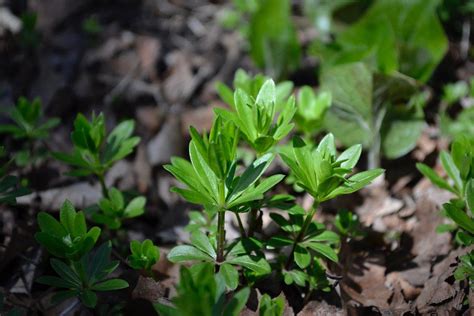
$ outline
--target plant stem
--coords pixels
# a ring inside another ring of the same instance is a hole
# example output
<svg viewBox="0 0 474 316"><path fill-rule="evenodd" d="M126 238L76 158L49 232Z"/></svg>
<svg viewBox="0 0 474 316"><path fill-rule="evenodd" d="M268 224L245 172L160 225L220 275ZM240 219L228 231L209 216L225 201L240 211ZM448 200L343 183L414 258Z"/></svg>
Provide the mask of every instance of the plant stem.
<svg viewBox="0 0 474 316"><path fill-rule="evenodd" d="M238 223L241 235L243 235L241 236L245 238L247 237L244 226L243 225L242 221L240 217L240 214L236 212L235 213Z"/></svg>
<svg viewBox="0 0 474 316"><path fill-rule="evenodd" d="M101 186L102 192L103 197L105 198L109 198L108 191L107 187L105 183L105 177L103 173L101 173L97 175Z"/></svg>
<svg viewBox="0 0 474 316"><path fill-rule="evenodd" d="M292 247L292 249L288 258L285 268L286 269L288 270L293 262L294 253L296 248L297 244L303 240L306 234L306 232L309 227L316 212L318 205L319 207L319 202L315 201L311 209L307 215L306 216L302 227L297 237L294 241Z"/></svg>
<svg viewBox="0 0 474 316"><path fill-rule="evenodd" d="M223 262L224 260L225 237L225 210L219 210L218 213L218 218L217 245L217 256L216 261L219 262Z"/></svg>

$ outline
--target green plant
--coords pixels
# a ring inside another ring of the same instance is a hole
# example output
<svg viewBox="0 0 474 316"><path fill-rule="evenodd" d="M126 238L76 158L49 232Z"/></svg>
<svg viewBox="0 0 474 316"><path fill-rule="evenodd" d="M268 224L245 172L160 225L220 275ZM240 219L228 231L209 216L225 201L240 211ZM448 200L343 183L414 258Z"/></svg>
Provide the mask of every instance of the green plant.
<svg viewBox="0 0 474 316"><path fill-rule="evenodd" d="M474 185L473 183L474 173L474 140L469 139L466 135L457 139L452 143L450 153L443 151L440 154L440 158L441 164L444 170L449 177L449 182L444 179L440 176L432 169L423 163L419 163L416 165L419 171L433 183L440 188L450 191L456 195L458 199L469 201L470 199L468 188Z"/></svg>
<svg viewBox="0 0 474 316"><path fill-rule="evenodd" d="M37 217L39 227L41 231L35 234L36 240L52 254L57 257L75 261L79 260L93 248L99 237L101 232L100 228L94 227L88 230L86 224L85 217L83 212L76 212L70 201L66 200L61 207L60 212L60 221L58 221L52 216L45 212L40 212Z"/></svg>
<svg viewBox="0 0 474 316"><path fill-rule="evenodd" d="M474 244L474 141L466 136L457 139L452 143L450 153L444 151L440 153L440 159L444 170L449 177L449 182L438 175L435 171L424 164L418 162L417 166L418 170L434 184L439 187L455 194L456 198L443 205L443 211L444 215L451 219L460 229L456 233L456 240L461 244L467 247ZM474 286L473 260L474 256L474 251L470 251L470 253L460 257L460 264L455 272L456 279L464 279L468 278L471 288Z"/></svg>
<svg viewBox="0 0 474 316"><path fill-rule="evenodd" d="M297 109L294 118L297 128L304 133L308 138L322 129L326 112L331 105L332 100L329 92L322 91L316 94L310 86L304 86L299 91L296 101Z"/></svg>
<svg viewBox="0 0 474 316"><path fill-rule="evenodd" d="M296 111L294 97L290 97L277 118L276 104L277 96L275 84L270 78L260 88L256 98L254 98L243 90L237 88L234 94L234 107L232 112L224 109L215 108L215 113L228 121L234 122L241 132L246 142L256 151L258 156L263 154L287 135L292 130L294 125L291 121Z"/></svg>
<svg viewBox="0 0 474 316"><path fill-rule="evenodd" d="M27 194L30 192L27 188L20 185L18 178L12 175L7 175L7 171L11 163L11 160L1 165L0 170L0 204L12 204L16 203L16 198ZM5 151L4 147L0 146L0 159L5 155Z"/></svg>
<svg viewBox="0 0 474 316"><path fill-rule="evenodd" d="M144 213L144 209L146 202L146 198L141 196L136 197L126 204L122 192L115 188L108 189L107 197L104 197L98 202L99 210L92 214L92 220L100 224L106 225L109 229L114 230L119 229L122 225L123 220L136 217L141 215Z"/></svg>
<svg viewBox="0 0 474 316"><path fill-rule="evenodd" d="M82 25L82 29L83 31L91 36L96 36L102 32L102 27L98 20L95 16L90 16L83 21Z"/></svg>
<svg viewBox="0 0 474 316"><path fill-rule="evenodd" d="M271 78L258 73L253 77L244 70L239 68L234 75L233 84L233 89L235 90L240 89L253 98L256 99L259 92L264 83ZM283 81L275 84L275 104L277 111L280 111L286 104L293 89L293 83L290 81ZM216 86L216 89L221 99L233 109L235 109L234 91L229 87L220 81Z"/></svg>
<svg viewBox="0 0 474 316"><path fill-rule="evenodd" d="M132 137L134 126L134 120L127 120L120 123L106 136L105 118L103 114L93 115L90 122L83 114L78 114L74 123L74 130L71 134L72 143L74 147L73 152L69 154L57 152L53 154L55 158L69 164L75 168L69 173L74 176L86 176L92 174L98 177L102 188L103 197L108 197L108 190L105 184L105 174L111 167L116 162L124 158L130 154L140 141L140 137Z"/></svg>
<svg viewBox="0 0 474 316"><path fill-rule="evenodd" d="M148 275L152 275L151 270L152 266L159 260L160 254L158 247L155 246L151 240L147 239L141 243L137 241L133 240L130 242L130 246L131 254L128 258L128 262L133 269L140 270L144 270Z"/></svg>
<svg viewBox="0 0 474 316"><path fill-rule="evenodd" d="M300 60L301 50L294 25L291 18L291 2L288 0L266 0L260 1L246 0L233 0L235 11L227 11L224 18L224 25L230 28L238 27L244 38L248 41L250 48L250 54L255 64L269 75L275 78L281 78L299 66Z"/></svg>
<svg viewBox="0 0 474 316"><path fill-rule="evenodd" d="M436 9L440 2L436 0L427 2L422 0L405 1L401 0L391 0L389 1L374 1L361 18L342 31L335 34L335 41L322 45L318 42L314 49L316 54L322 59L323 67L330 67L338 65L362 61L369 65L372 70L386 75L390 75L397 71L403 74L423 82L427 81L447 50L448 42L436 13Z"/></svg>
<svg viewBox="0 0 474 316"><path fill-rule="evenodd" d="M319 261L321 257L337 262L338 258L333 246L339 243L339 237L336 233L326 230L323 224L312 221L315 213L320 203L334 198L341 195L353 193L366 186L373 180L383 173L383 169L375 169L353 174L353 169L358 161L361 153L361 145L354 145L337 156L333 135L329 134L324 137L316 148L306 144L303 140L297 137L293 137L292 148L284 147L280 153L283 160L289 167L295 178L297 185L314 197L314 204L308 211L298 206L287 206L283 208L290 214L288 219L277 213L270 214L272 218L286 234L274 237L269 242L269 246L277 249L290 246L291 250L283 270L285 282L290 284L294 282L303 287L308 281L310 292L316 289L328 289L328 283L325 276L324 269ZM293 262L296 263L297 268L293 269Z"/></svg>
<svg viewBox="0 0 474 316"><path fill-rule="evenodd" d="M59 124L59 118L53 118L45 120L40 99L37 98L30 102L29 100L23 97L20 97L15 107L9 112L9 116L14 124L4 124L0 125L0 134L7 134L12 136L14 139L25 140L27 147L16 153L15 158L17 165L22 166L27 166L43 159L47 153L46 149L38 144L41 141L48 137L50 130Z"/></svg>
<svg viewBox="0 0 474 316"><path fill-rule="evenodd" d="M282 316L284 311L285 303L284 298L281 296L276 297L272 299L268 294L264 294L261 298L259 304L259 316Z"/></svg>
<svg viewBox="0 0 474 316"><path fill-rule="evenodd" d="M440 128L443 134L448 136L454 140L462 135L468 136L469 135L474 135L474 127L472 123L474 119L474 76L470 81L469 86L466 81L461 81L443 86L443 91L442 102L440 108ZM456 115L454 119L450 117L448 110L455 104L460 102L461 100L464 108Z"/></svg>
<svg viewBox="0 0 474 316"><path fill-rule="evenodd" d="M58 276L43 276L37 279L37 282L54 287L63 289L53 296L53 302L59 302L72 297L78 297L86 307L93 308L97 305L97 296L96 292L117 290L125 288L129 286L127 282L121 279L108 279L109 275L119 266L119 261L110 261L111 247L111 242L102 244L94 253L88 253L77 261L73 261L68 264L58 259L52 258L50 262L52 267Z"/></svg>
<svg viewBox="0 0 474 316"><path fill-rule="evenodd" d="M173 158L170 165L164 167L187 187L183 188L173 188L172 190L180 195L189 202L201 205L217 216L217 226L215 239L198 230L193 231L190 245L183 245L173 248L168 257L169 261L177 262L189 260L194 260L212 262L220 267L219 271L230 276L226 279L229 288L235 289L237 285L238 274L233 265L242 266L260 275L270 272L270 268L261 253L242 252L236 244L225 254L226 245L224 223L226 212L232 212L239 221L243 238L245 234L239 213L251 211L251 202L261 200L266 192L283 179L283 175L274 175L257 183L274 158L274 154L266 154L257 159L241 173L237 171L236 149L239 134L232 122L225 122L217 115L208 137L205 132L202 137L191 127L191 133L192 139L189 145L190 162L181 158Z"/></svg>
<svg viewBox="0 0 474 316"><path fill-rule="evenodd" d="M333 103L326 115L325 127L332 133L345 145L361 144L369 150L368 159L369 168L380 166L380 154L392 159L397 158L406 154L415 147L417 141L425 125L423 109L429 96L425 93L417 93L417 86L414 80L399 73L388 75L373 72L366 64L358 62L335 66L325 69L321 76L321 86L324 91L331 91Z"/></svg>
<svg viewBox="0 0 474 316"><path fill-rule="evenodd" d="M37 14L34 12L26 12L21 15L22 29L20 35L20 43L25 47L31 49L38 47L40 40L40 33L36 30L37 18Z"/></svg>
<svg viewBox="0 0 474 316"><path fill-rule="evenodd" d="M342 210L335 216L334 224L338 231L340 235L344 236L348 238L353 238L360 237L364 235L364 233L361 229L361 224L357 215L347 210Z"/></svg>
<svg viewBox="0 0 474 316"><path fill-rule="evenodd" d="M221 275L214 275L214 267L208 264L193 265L190 269L182 266L180 272L180 281L176 288L177 292L177 296L173 299L173 306L169 306L156 303L155 308L160 315L196 316L221 315L237 316L245 306L250 292L249 288L242 289L230 297L226 294L224 285Z"/></svg>

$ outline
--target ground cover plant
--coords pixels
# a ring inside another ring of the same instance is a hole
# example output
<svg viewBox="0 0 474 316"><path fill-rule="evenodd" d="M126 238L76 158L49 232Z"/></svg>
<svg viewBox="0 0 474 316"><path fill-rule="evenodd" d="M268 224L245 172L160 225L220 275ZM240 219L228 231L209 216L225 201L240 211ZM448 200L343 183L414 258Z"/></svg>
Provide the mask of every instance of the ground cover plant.
<svg viewBox="0 0 474 316"><path fill-rule="evenodd" d="M418 1L393 0L355 1L287 0L179 1L85 0L65 5L62 0L6 2L0 3L0 272L0 315L373 315L467 315L473 310L474 268L474 156L472 15L474 6L469 2L440 0Z"/></svg>

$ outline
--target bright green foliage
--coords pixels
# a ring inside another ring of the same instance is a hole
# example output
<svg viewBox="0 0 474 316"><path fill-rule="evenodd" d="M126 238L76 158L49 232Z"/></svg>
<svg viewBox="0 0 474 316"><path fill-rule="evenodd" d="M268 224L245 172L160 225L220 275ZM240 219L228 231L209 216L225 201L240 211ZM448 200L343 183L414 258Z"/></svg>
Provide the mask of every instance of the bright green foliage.
<svg viewBox="0 0 474 316"><path fill-rule="evenodd" d="M326 230L323 224L311 221L305 229L305 211L300 207L289 209L289 217L288 219L277 213L271 213L272 220L278 224L283 232L288 236L277 236L273 237L269 240L268 245L275 248L286 246L295 245L294 259L298 267L302 269L306 268L311 264L313 260L318 260L318 258L325 258L335 262L339 261L337 255L333 247L339 243L339 237L336 233ZM303 228L305 230L302 234Z"/></svg>
<svg viewBox="0 0 474 316"><path fill-rule="evenodd" d="M323 91L331 91L333 103L326 115L325 127L332 133L346 146L360 144L369 149L369 166L374 167L379 165L379 153L381 152L388 158L397 158L406 154L415 147L417 140L425 125L423 110L427 97L426 93L417 94L417 86L413 80L398 73L388 76L372 72L368 66L362 63L352 63L326 69L321 76L321 84Z"/></svg>
<svg viewBox="0 0 474 316"><path fill-rule="evenodd" d="M363 61L369 65L372 69L385 74L392 74L397 71L423 82L427 81L447 50L448 42L437 16L436 9L440 2L439 0L414 0L410 1L402 0L390 0L388 1L375 1L362 17L355 23L336 35L336 41L325 47L319 48L319 54L323 61L323 66L342 64Z"/></svg>
<svg viewBox="0 0 474 316"><path fill-rule="evenodd" d="M119 124L106 136L105 118L103 114L93 116L91 121L79 113L74 123L74 131L70 134L74 147L72 154L60 153L54 153L55 158L71 165L75 168L70 174L77 176L85 176L91 174L103 177L105 172L116 162L122 159L131 153L140 140L140 137L132 137L134 126L134 121L130 120L124 121Z"/></svg>
<svg viewBox="0 0 474 316"><path fill-rule="evenodd" d="M357 215L349 211L345 210L341 210L336 216L335 221L334 219L334 224L340 234L347 237L353 238L365 235L360 229L361 224Z"/></svg>
<svg viewBox="0 0 474 316"><path fill-rule="evenodd" d="M160 315L167 316L201 316L216 315L237 316L245 306L250 292L248 288L242 289L229 298L226 294L222 278L218 274L214 275L214 266L207 264L195 265L189 269L183 266L181 267L180 276L180 281L176 288L177 292L177 296L173 299L174 306L167 306L156 303L155 308Z"/></svg>
<svg viewBox="0 0 474 316"><path fill-rule="evenodd" d="M255 64L269 75L276 78L281 78L287 75L291 71L298 67L300 62L301 50L294 25L291 19L291 1L287 0L233 0L235 11L227 11L222 21L225 26L229 28L239 27L240 32L248 41L250 48L250 54Z"/></svg>
<svg viewBox="0 0 474 316"><path fill-rule="evenodd" d="M349 176L352 172L359 159L361 152L361 145L355 145L347 149L338 156L336 155L336 151L333 134L327 134L315 149L308 145L301 139L297 137L293 138L292 149L285 148L280 154L282 158L296 178L297 185L303 188L314 197L318 203L334 198L338 196L355 192L369 184L370 182L383 173L383 169L375 169L362 172Z"/></svg>
<svg viewBox="0 0 474 316"><path fill-rule="evenodd" d="M264 83L271 78L260 74L258 74L253 77L242 69L238 69L234 75L233 86L234 90L240 89L253 98L256 99L259 92ZM293 83L290 81L283 81L275 85L275 102L277 111L280 111L286 104L293 88ZM234 110L235 110L234 93L232 89L224 84L219 82L216 86L217 91L222 100Z"/></svg>
<svg viewBox="0 0 474 316"><path fill-rule="evenodd" d="M256 276L262 276L270 273L271 269L262 252L259 250L263 248L262 243L255 239L242 239L229 247L225 260L221 262L217 262L217 251L215 242L211 241L208 236L199 231L194 231L191 236L191 245L181 245L173 248L168 255L168 260L175 262L196 261L214 263L220 266L218 275L222 276L224 284L231 290L236 289L239 283L239 276L236 267L241 266L249 270Z"/></svg>
<svg viewBox="0 0 474 316"><path fill-rule="evenodd" d="M9 114L10 119L12 120L14 124L4 124L0 125L0 134L8 134L12 136L16 139L25 140L26 142L25 147L15 154L15 158L16 164L20 166L26 166L42 159L45 157L47 152L45 148L40 147L34 142L47 138L51 129L58 125L60 119L56 118L45 120L43 114L41 102L39 98L37 98L30 102L27 98L20 97L16 105Z"/></svg>
<svg viewBox="0 0 474 316"><path fill-rule="evenodd" d="M454 275L457 280L461 280L468 279L469 281L470 288L473 289L474 287L474 251L471 251L471 252L467 254L460 257L460 263L459 267L455 271Z"/></svg>
<svg viewBox="0 0 474 316"><path fill-rule="evenodd" d="M443 189L450 191L458 196L458 198L467 201L471 200L468 194L471 184L474 180L474 141L465 136L459 138L452 143L450 153L444 151L440 153L440 158L442 166L451 181L448 182L438 175L437 175L435 171L424 164L419 163L417 165L418 170L434 184Z"/></svg>
<svg viewBox="0 0 474 316"><path fill-rule="evenodd" d="M443 90L442 101L450 105L454 103L458 102L463 98L469 96L470 91L468 83L465 81L459 81L454 83L448 84L443 87ZM472 78L471 79L471 86L474 87L474 77Z"/></svg>
<svg viewBox="0 0 474 316"><path fill-rule="evenodd" d="M450 106L462 100L466 101L468 104L461 112L456 115L455 119L452 119L446 111L449 108L443 107L441 108L440 119L440 126L442 133L454 139L464 135L474 139L474 116L474 92L474 77L470 79L470 84L464 81L460 81L455 83L446 85L444 88L442 99L444 105Z"/></svg>
<svg viewBox="0 0 474 316"><path fill-rule="evenodd" d="M295 102L294 98L290 97L277 117L276 101L277 97L275 83L271 79L266 81L261 87L255 99L242 89L237 89L234 93L234 113L224 109L216 108L215 112L226 120L234 122L241 132L245 140L257 153L262 154L266 152L273 146L286 136L292 130L294 125L291 121L296 111Z"/></svg>
<svg viewBox="0 0 474 316"><path fill-rule="evenodd" d="M58 221L52 216L44 212L40 212L37 217L38 224L41 231L35 234L35 239L53 255L60 258L65 258L71 260L78 260L91 250L94 246L101 232L100 228L94 227L87 231L85 217L83 212L76 212L71 202L66 200L62 206L60 212L60 221Z"/></svg>
<svg viewBox="0 0 474 316"><path fill-rule="evenodd" d="M239 138L238 137L239 131L231 121L224 122L220 116L217 116L210 131L209 136L204 132L202 136L199 133L194 127L190 127L190 132L193 142L200 154L219 180L225 180L231 168L236 156L237 147Z"/></svg>
<svg viewBox="0 0 474 316"><path fill-rule="evenodd" d="M294 118L298 129L309 135L317 133L322 129L326 112L331 105L332 101L330 93L323 91L316 94L311 87L305 86L300 89L296 100L297 108Z"/></svg>
<svg viewBox="0 0 474 316"><path fill-rule="evenodd" d="M440 159L444 170L449 177L449 182L438 175L435 171L424 164L417 164L418 170L434 184L441 188L456 194L457 198L443 205L443 212L449 218L461 229L456 232L456 240L461 244L467 247L474 244L474 145L474 141L465 136L459 138L452 143L450 154L444 151L440 153ZM472 250L469 254L465 255L460 258L460 264L455 273L456 279L463 279L468 278L472 289L474 276L473 263L474 253Z"/></svg>
<svg viewBox="0 0 474 316"><path fill-rule="evenodd" d="M15 124L4 124L0 125L0 133L7 133L18 139L24 139L35 140L47 138L50 130L60 123L58 118L49 119L44 122L41 102L39 98L34 99L31 103L27 98L20 97L15 108L10 113L10 117Z"/></svg>
<svg viewBox="0 0 474 316"><path fill-rule="evenodd" d="M123 220L136 217L141 215L144 213L144 209L146 202L146 198L141 196L134 198L126 205L122 192L115 188L108 189L108 195L100 200L98 204L99 206L99 211L92 214L92 219L97 223L105 225L112 230L120 228Z"/></svg>
<svg viewBox="0 0 474 316"><path fill-rule="evenodd" d="M441 114L440 119L440 126L442 133L448 136L453 139L457 138L463 135L472 137L470 138L474 140L474 107L470 107L463 110L457 115L455 119L451 119L447 114Z"/></svg>
<svg viewBox="0 0 474 316"><path fill-rule="evenodd" d="M166 165L165 169L171 173L179 180L187 186L187 188L173 188L172 190L180 195L185 199L192 203L199 204L213 208L229 210L230 209L238 209L244 206L249 202L263 198L263 194L283 179L283 175L275 175L257 184L256 184L275 156L271 154L267 154L254 161L240 176L236 176L236 166L235 157L227 156L235 161L221 161L209 160L209 153L205 151L213 146L206 147L199 144L198 135L194 135L189 145L189 151L191 162L181 158L171 158L172 165ZM222 173L224 178L219 178L214 170ZM208 161L215 166L212 169ZM227 136L221 136L224 140ZM227 174L223 174L224 169ZM234 144L234 141L228 142Z"/></svg>
<svg viewBox="0 0 474 316"><path fill-rule="evenodd" d="M89 253L83 257L78 261L74 261L69 265L58 259L51 259L51 265L58 276L42 276L36 280L40 283L63 289L53 296L53 301L59 302L72 297L78 297L85 306L91 308L96 307L98 298L96 292L117 290L129 287L127 282L121 279L107 279L110 274L119 266L119 261L110 261L111 247L110 242L102 245L93 253Z"/></svg>
<svg viewBox="0 0 474 316"><path fill-rule="evenodd" d="M153 244L152 240L146 239L141 243L137 241L133 240L130 242L130 246L131 254L128 258L128 262L133 269L140 270L151 271L152 266L159 260L160 255L159 248Z"/></svg>
<svg viewBox="0 0 474 316"><path fill-rule="evenodd" d="M7 175L7 171L11 162L9 161L0 166L0 204L12 204L16 203L16 198L25 195L29 193L28 189L22 186L19 186L19 181L17 177L11 175ZM0 146L0 159L5 155L4 147Z"/></svg>
<svg viewBox="0 0 474 316"><path fill-rule="evenodd" d="M259 316L282 316L284 311L285 306L285 302L283 297L281 296L276 297L272 299L268 294L264 294L260 299L259 306Z"/></svg>

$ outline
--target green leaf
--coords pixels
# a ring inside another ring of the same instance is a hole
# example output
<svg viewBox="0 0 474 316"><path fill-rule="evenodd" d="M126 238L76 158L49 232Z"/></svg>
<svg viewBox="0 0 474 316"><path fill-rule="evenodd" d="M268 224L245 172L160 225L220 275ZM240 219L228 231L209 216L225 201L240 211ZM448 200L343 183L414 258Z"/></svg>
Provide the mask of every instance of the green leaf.
<svg viewBox="0 0 474 316"><path fill-rule="evenodd" d="M70 283L74 284L79 287L80 287L82 283L78 275L67 265L61 261L57 259L52 258L50 261L52 267L59 276L63 279Z"/></svg>
<svg viewBox="0 0 474 316"><path fill-rule="evenodd" d="M466 189L465 198L468 209L470 210L473 215L474 215L474 179L472 179L468 181L466 185Z"/></svg>
<svg viewBox="0 0 474 316"><path fill-rule="evenodd" d="M42 276L37 279L36 278L36 282L54 287L65 288L69 289L71 288L75 288L78 286L77 284L61 278L54 276Z"/></svg>
<svg viewBox="0 0 474 316"><path fill-rule="evenodd" d="M42 232L44 232L50 234L54 236L61 237L65 236L67 233L63 226L52 216L45 212L39 212L37 218L38 225Z"/></svg>
<svg viewBox="0 0 474 316"><path fill-rule="evenodd" d="M85 291L80 294L80 298L82 302L86 307L93 308L97 305L97 295L93 292L89 290L83 290Z"/></svg>
<svg viewBox="0 0 474 316"><path fill-rule="evenodd" d="M239 180L233 189L230 195L231 196L239 193L253 184L258 180L269 165L273 161L274 155L269 153L264 155L258 159L253 162L245 171L241 176Z"/></svg>
<svg viewBox="0 0 474 316"><path fill-rule="evenodd" d="M372 122L372 93L373 87L372 78L372 74L366 65L359 63L338 66L324 70L321 77L321 89L331 92L332 96L333 102L326 115L326 126L332 134L346 146L360 143L366 146L370 143L371 137L371 129L368 122Z"/></svg>
<svg viewBox="0 0 474 316"><path fill-rule="evenodd" d="M238 272L235 268L235 267L230 264L224 263L219 268L219 273L223 278L227 287L231 290L235 290L238 287L239 283L239 276Z"/></svg>
<svg viewBox="0 0 474 316"><path fill-rule="evenodd" d="M328 245L316 242L308 242L303 244L308 247L327 258L332 261L334 262L338 262L338 257L335 251L329 246Z"/></svg>
<svg viewBox="0 0 474 316"><path fill-rule="evenodd" d="M341 161L341 167L344 168L350 169L354 168L359 160L362 151L362 147L359 143L350 147L340 154L338 158L336 160L337 162Z"/></svg>
<svg viewBox="0 0 474 316"><path fill-rule="evenodd" d="M255 102L258 104L271 104L276 102L275 89L275 84L273 80L270 79L266 81L265 82L260 89Z"/></svg>
<svg viewBox="0 0 474 316"><path fill-rule="evenodd" d="M200 250L192 246L186 245L181 245L173 248L169 253L167 257L169 261L173 262L173 263L185 261L191 261L195 260L212 262L213 258L208 255Z"/></svg>
<svg viewBox="0 0 474 316"><path fill-rule="evenodd" d="M268 274L271 272L271 268L267 261L263 258L252 257L247 255L243 255L245 256L239 256L226 261L227 263L235 265L239 265L248 269L255 272L256 273L262 275Z"/></svg>
<svg viewBox="0 0 474 316"><path fill-rule="evenodd" d="M222 314L223 315L236 316L240 315L240 313L245 306L246 303L250 294L250 289L248 288L243 288L235 294L232 298L226 305Z"/></svg>
<svg viewBox="0 0 474 316"><path fill-rule="evenodd" d="M141 215L144 213L144 209L146 202L146 198L144 197L136 197L128 204L124 211L124 216L128 218L136 217Z"/></svg>
<svg viewBox="0 0 474 316"><path fill-rule="evenodd" d="M121 279L111 279L103 282L97 283L92 286L92 289L96 291L108 291L117 290L125 288L126 288L130 285L127 282Z"/></svg>
<svg viewBox="0 0 474 316"><path fill-rule="evenodd" d="M447 203L443 205L445 211L448 217L449 217L457 224L462 228L468 232L474 235L474 220L469 217L465 212L454 205L455 204L449 203Z"/></svg>
<svg viewBox="0 0 474 316"><path fill-rule="evenodd" d="M457 193L455 189L450 186L445 180L435 173L433 169L422 163L417 163L416 166L418 170L434 184L440 188L447 190L456 194Z"/></svg>
<svg viewBox="0 0 474 316"><path fill-rule="evenodd" d="M193 246L205 253L211 257L215 260L217 255L209 239L205 234L200 231L197 231L191 234L191 242Z"/></svg>
<svg viewBox="0 0 474 316"><path fill-rule="evenodd" d="M454 182L456 189L457 187L457 192L461 192L463 187L462 180L460 176L460 173L454 162L452 158L447 152L443 151L440 154L440 159L443 167L446 172L449 176Z"/></svg>
<svg viewBox="0 0 474 316"><path fill-rule="evenodd" d="M294 259L297 265L302 269L308 267L311 261L311 255L305 248L298 244L295 248L294 255Z"/></svg>

